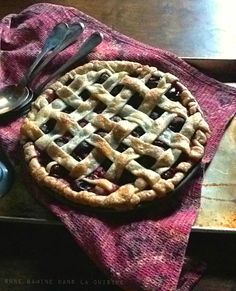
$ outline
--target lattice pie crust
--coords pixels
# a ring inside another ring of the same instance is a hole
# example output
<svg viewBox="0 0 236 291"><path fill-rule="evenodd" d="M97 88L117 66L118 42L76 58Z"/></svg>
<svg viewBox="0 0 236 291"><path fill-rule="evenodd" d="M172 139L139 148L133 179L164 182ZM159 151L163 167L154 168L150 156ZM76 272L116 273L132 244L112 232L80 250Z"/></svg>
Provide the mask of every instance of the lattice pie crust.
<svg viewBox="0 0 236 291"><path fill-rule="evenodd" d="M145 201L150 201L166 195L174 189L194 165L200 161L204 153L204 148L209 135L209 128L195 99L187 88L179 82L178 78L169 73L163 73L156 68L132 62L122 61L92 61L69 72L44 91L33 103L31 110L23 122L21 132L25 159L31 174L39 185L46 186L65 198L77 203L95 207L114 208L118 210L131 209Z"/></svg>

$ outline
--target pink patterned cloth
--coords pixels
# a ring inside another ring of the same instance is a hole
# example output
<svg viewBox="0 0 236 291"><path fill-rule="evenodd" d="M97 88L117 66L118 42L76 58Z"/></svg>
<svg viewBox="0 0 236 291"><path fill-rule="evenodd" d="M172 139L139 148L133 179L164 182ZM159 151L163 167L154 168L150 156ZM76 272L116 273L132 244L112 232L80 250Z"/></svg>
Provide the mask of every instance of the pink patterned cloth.
<svg viewBox="0 0 236 291"><path fill-rule="evenodd" d="M160 216L152 210L144 217L133 214L128 217L119 218L111 216L91 215L81 210L70 207L48 196L32 183L28 183L29 190L53 213L61 220L81 247L101 270L118 284L123 290L159 290L163 291L178 290L190 290L201 276L202 266L185 257L185 253L191 229L196 217L200 199L201 180L200 176L184 189L178 207L173 209L168 215ZM210 163L227 124L236 111L236 90L207 77L170 52L151 47L129 38L111 29L92 18L73 8L47 4L34 4L17 15L13 14L5 17L0 23L1 48L0 86L18 82L23 76L37 55L48 32L57 23L63 21L80 21L84 23L86 28L82 36L77 43L60 54L47 68L43 73L41 79L45 77L57 68L70 56L74 53L81 39L86 38L91 32L98 30L104 34L104 41L84 62L94 59L110 60L117 59L134 61L155 66L164 71L168 71L179 77L180 81L190 89L200 104L212 131L212 135L208 143L203 163ZM19 130L22 118L0 124L0 144L17 167L21 162L19 139Z"/></svg>

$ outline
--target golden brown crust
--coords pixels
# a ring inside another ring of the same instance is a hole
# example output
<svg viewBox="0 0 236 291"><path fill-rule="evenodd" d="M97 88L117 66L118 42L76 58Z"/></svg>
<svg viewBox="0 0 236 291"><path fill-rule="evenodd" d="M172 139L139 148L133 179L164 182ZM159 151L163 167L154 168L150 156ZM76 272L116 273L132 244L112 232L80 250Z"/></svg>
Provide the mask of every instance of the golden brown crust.
<svg viewBox="0 0 236 291"><path fill-rule="evenodd" d="M69 72L54 83L40 96L36 99L29 114L22 124L21 132L25 158L31 174L38 183L51 189L73 202L97 207L114 208L120 210L133 208L141 202L153 200L166 195L175 188L192 166L202 158L209 133L209 128L203 117L198 104L188 89L173 75L161 72L157 68L126 61L92 61ZM63 167L71 178L80 181L85 181L94 187L94 191L75 190L65 180L52 176L50 172L51 168L57 164ZM95 147L84 160L77 160L71 153L84 139ZM97 169L106 157L112 163L104 177L91 178L90 174ZM186 122L180 132L173 132L167 129L172 120L178 116L184 118ZM173 177L164 179L162 174L170 168L178 159L182 152L189 159L181 161L176 165ZM123 185L117 186L115 181L119 180L124 171L128 171L136 177L133 183L127 182ZM174 83L180 90L179 102L168 99L165 95ZM143 99L137 110L127 104L131 96L137 92ZM156 161L150 169L137 163L137 158L146 156L151 157ZM157 104L166 113L156 120L150 119L149 114ZM50 133L44 134L41 128L50 118L56 120L56 125ZM73 136L68 144L59 146L53 141L69 132ZM45 152L52 161L46 165L41 164L39 157L39 151ZM151 89L145 85L152 76L160 79L156 87ZM130 134L139 125L146 133L140 138L135 137ZM168 150L152 143L157 137L169 146ZM105 72L110 78L102 84L96 83L97 78ZM105 104L105 111L98 113L93 111L96 105L101 103ZM123 89L113 97L111 91L116 85L124 85ZM86 89L90 95L83 101L79 95ZM104 138L96 133L97 129L101 129L108 133ZM86 126L82 127L77 123L86 117L88 122ZM110 118L120 113L123 118L119 121L114 121ZM75 108L72 113L61 112L68 106ZM122 143L128 148L121 152L116 149ZM65 85L70 81L70 85Z"/></svg>

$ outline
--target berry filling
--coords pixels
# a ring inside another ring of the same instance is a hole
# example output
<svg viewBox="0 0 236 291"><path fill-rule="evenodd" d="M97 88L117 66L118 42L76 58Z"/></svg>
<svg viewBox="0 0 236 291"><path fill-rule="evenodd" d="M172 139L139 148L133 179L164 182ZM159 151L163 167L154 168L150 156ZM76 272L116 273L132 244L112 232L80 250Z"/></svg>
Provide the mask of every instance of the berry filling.
<svg viewBox="0 0 236 291"><path fill-rule="evenodd" d="M75 180L72 186L72 189L75 191L88 191L92 190L93 187L94 186L86 181L82 180Z"/></svg>
<svg viewBox="0 0 236 291"><path fill-rule="evenodd" d="M167 180L173 178L175 174L177 171L177 169L175 168L171 168L161 174L161 178Z"/></svg>
<svg viewBox="0 0 236 291"><path fill-rule="evenodd" d="M94 113L95 112L98 114L102 113L106 108L106 105L104 103L100 102L99 102L94 109Z"/></svg>
<svg viewBox="0 0 236 291"><path fill-rule="evenodd" d="M173 178L175 174L179 171L177 168L178 165L182 162L188 161L189 160L188 156L184 153L181 153L181 154L174 164L171 167L171 168L161 174L162 179L167 179L165 180Z"/></svg>
<svg viewBox="0 0 236 291"><path fill-rule="evenodd" d="M60 147L67 143L73 136L72 136L68 131L65 135L58 138L53 141Z"/></svg>
<svg viewBox="0 0 236 291"><path fill-rule="evenodd" d="M124 144L122 143L118 146L117 151L121 152L125 151L128 147Z"/></svg>
<svg viewBox="0 0 236 291"><path fill-rule="evenodd" d="M58 178L67 178L69 176L69 172L62 166L58 164L56 164L52 166L50 170L50 174L49 172L50 175L55 177Z"/></svg>
<svg viewBox="0 0 236 291"><path fill-rule="evenodd" d="M120 93L124 86L120 84L121 85L117 85L111 90L110 94L114 96L118 95Z"/></svg>
<svg viewBox="0 0 236 291"><path fill-rule="evenodd" d="M80 161L85 158L86 158L88 154L92 151L93 147L93 146L85 141L82 142L73 150L72 155L76 160Z"/></svg>
<svg viewBox="0 0 236 291"><path fill-rule="evenodd" d="M176 86L178 85L175 85L171 87L165 94L165 96L169 99L173 101L179 101L180 93L180 89Z"/></svg>
<svg viewBox="0 0 236 291"><path fill-rule="evenodd" d="M160 117L160 116L166 111L158 106L156 106L150 114L150 118L152 118L154 120Z"/></svg>
<svg viewBox="0 0 236 291"><path fill-rule="evenodd" d="M98 78L96 81L96 83L102 84L103 83L109 78L109 75L106 73L102 73Z"/></svg>
<svg viewBox="0 0 236 291"><path fill-rule="evenodd" d="M112 117L111 120L115 122L118 122L122 120L122 118L116 115Z"/></svg>
<svg viewBox="0 0 236 291"><path fill-rule="evenodd" d="M169 125L168 127L173 131L175 132L179 132L182 128L185 122L185 119L182 117L176 116L178 117L175 117Z"/></svg>
<svg viewBox="0 0 236 291"><path fill-rule="evenodd" d="M160 79L160 77L158 76L151 76L148 81L147 80L146 86L151 89L154 88L156 88Z"/></svg>
<svg viewBox="0 0 236 291"><path fill-rule="evenodd" d="M52 119L50 119L45 123L40 126L40 129L46 134L52 131L56 124L56 120L51 118Z"/></svg>
<svg viewBox="0 0 236 291"><path fill-rule="evenodd" d="M135 94L131 96L127 103L127 104L132 106L133 108L137 109L141 104L143 100L142 96L140 94L136 93Z"/></svg>
<svg viewBox="0 0 236 291"><path fill-rule="evenodd" d="M84 100L82 101L86 101L91 95L91 93L86 89L85 89L80 93L80 97Z"/></svg>
<svg viewBox="0 0 236 291"><path fill-rule="evenodd" d="M86 126L88 123L88 121L84 119L82 119L78 121L78 124L82 127Z"/></svg>
<svg viewBox="0 0 236 291"><path fill-rule="evenodd" d="M133 183L135 181L136 177L129 171L125 169L124 170L118 182L116 183L119 185L121 185L129 183Z"/></svg>
<svg viewBox="0 0 236 291"><path fill-rule="evenodd" d="M153 145L163 148L165 150L169 149L170 148L167 144L162 141L158 139L157 139L153 141Z"/></svg>
<svg viewBox="0 0 236 291"><path fill-rule="evenodd" d="M156 160L152 157L147 155L144 155L135 160L140 164L140 165L146 168L150 168L151 167L155 164Z"/></svg>
<svg viewBox="0 0 236 291"><path fill-rule="evenodd" d="M72 106L68 105L67 106L63 111L64 112L68 114L69 114L75 110Z"/></svg>
<svg viewBox="0 0 236 291"><path fill-rule="evenodd" d="M139 126L135 128L131 133L131 135L138 138L139 137L141 136L146 132Z"/></svg>

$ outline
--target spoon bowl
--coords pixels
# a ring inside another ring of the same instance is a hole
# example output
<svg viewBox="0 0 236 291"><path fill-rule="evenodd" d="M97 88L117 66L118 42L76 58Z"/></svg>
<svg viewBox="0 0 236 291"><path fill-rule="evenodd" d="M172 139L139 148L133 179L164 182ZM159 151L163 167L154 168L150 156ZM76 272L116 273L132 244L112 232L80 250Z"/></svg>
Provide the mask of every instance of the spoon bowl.
<svg viewBox="0 0 236 291"><path fill-rule="evenodd" d="M9 85L0 90L0 115L5 114L13 110L15 110L23 104L23 103L28 102L28 100L32 97L33 93L32 92L28 87L20 85Z"/></svg>
<svg viewBox="0 0 236 291"><path fill-rule="evenodd" d="M32 100L33 93L29 86L33 77L39 73L60 51L64 49L71 44L76 41L76 38L80 35L84 28L84 25L81 23L74 23L70 24L62 23L58 23L54 28L49 34L41 51L35 60L22 80L18 84L14 85L9 85L1 89L0 90L0 116L4 117L24 107L28 103ZM43 57L50 52L52 52L45 59L41 64L39 64Z"/></svg>

